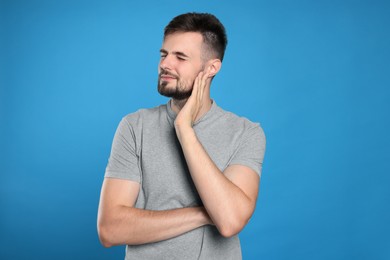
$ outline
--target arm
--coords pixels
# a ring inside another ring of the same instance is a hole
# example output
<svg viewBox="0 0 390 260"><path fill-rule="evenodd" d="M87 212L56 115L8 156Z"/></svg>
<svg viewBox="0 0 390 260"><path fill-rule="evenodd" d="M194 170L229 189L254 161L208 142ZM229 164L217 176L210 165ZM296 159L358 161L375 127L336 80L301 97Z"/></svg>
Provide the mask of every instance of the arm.
<svg viewBox="0 0 390 260"><path fill-rule="evenodd" d="M259 184L259 176L255 171L248 167L240 165L231 165L222 173L211 159L199 141L192 127L192 124L197 116L205 99L203 96L204 88L210 84L206 84L208 77L207 73L200 73L195 82L193 91L191 96L176 118L175 125L176 133L180 142L191 175L198 192L209 215L215 225L223 236L228 237L236 234L242 230L249 220L255 208Z"/></svg>
<svg viewBox="0 0 390 260"><path fill-rule="evenodd" d="M198 192L207 211L213 221L221 234L226 237L229 237L236 234L242 230L249 220L255 208L259 184L259 175L248 167L240 165L231 165L223 172L220 171L208 155L197 138L192 128L180 128L180 138L179 138L191 175Z"/></svg>
<svg viewBox="0 0 390 260"><path fill-rule="evenodd" d="M102 188L98 213L98 234L102 244L107 247L123 244L142 244L160 241L174 237L204 225L212 223L203 207L185 208L161 211L153 211L134 208L140 187L138 182L119 179L105 178Z"/></svg>

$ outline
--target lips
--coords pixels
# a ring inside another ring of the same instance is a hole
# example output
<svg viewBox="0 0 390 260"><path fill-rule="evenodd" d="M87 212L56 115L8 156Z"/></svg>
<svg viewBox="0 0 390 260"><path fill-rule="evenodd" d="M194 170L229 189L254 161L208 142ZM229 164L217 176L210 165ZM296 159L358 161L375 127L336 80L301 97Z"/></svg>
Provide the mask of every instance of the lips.
<svg viewBox="0 0 390 260"><path fill-rule="evenodd" d="M163 74L164 75L160 75L160 79L166 81L172 80L176 79L176 77L171 75Z"/></svg>

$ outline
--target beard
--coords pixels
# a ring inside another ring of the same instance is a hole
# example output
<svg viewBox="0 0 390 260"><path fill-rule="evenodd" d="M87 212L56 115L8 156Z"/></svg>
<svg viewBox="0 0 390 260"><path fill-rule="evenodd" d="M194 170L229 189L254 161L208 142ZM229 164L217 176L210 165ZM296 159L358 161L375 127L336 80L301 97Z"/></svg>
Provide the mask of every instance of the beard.
<svg viewBox="0 0 390 260"><path fill-rule="evenodd" d="M177 76L162 69L158 77L158 91L161 95L178 100L183 100L187 99L191 96L193 88L194 80L190 80L186 81L182 80ZM172 86L168 87L169 82L165 81L161 81L161 75L168 75L174 77L176 81L176 86Z"/></svg>

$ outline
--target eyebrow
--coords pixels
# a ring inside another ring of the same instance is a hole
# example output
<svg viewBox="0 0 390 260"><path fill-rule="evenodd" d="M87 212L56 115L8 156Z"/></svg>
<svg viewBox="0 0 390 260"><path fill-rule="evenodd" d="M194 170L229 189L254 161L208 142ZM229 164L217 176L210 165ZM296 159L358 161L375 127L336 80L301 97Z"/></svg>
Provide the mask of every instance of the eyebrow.
<svg viewBox="0 0 390 260"><path fill-rule="evenodd" d="M190 57L184 53L179 51L176 51L171 53L175 54L173 55L182 56L188 58ZM167 54L168 54L168 51L164 50L166 49L162 49L161 48L160 53Z"/></svg>

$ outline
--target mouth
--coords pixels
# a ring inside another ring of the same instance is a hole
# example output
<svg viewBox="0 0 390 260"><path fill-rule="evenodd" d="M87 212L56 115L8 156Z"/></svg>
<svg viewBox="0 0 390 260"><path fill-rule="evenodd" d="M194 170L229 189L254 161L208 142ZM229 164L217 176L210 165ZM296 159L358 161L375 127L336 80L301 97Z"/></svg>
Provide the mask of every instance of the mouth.
<svg viewBox="0 0 390 260"><path fill-rule="evenodd" d="M172 76L166 75L162 75L161 74L160 79L166 81L175 80L176 78Z"/></svg>
<svg viewBox="0 0 390 260"><path fill-rule="evenodd" d="M160 80L167 81L169 81L177 79L178 78L174 75L167 73L161 73L160 76Z"/></svg>

